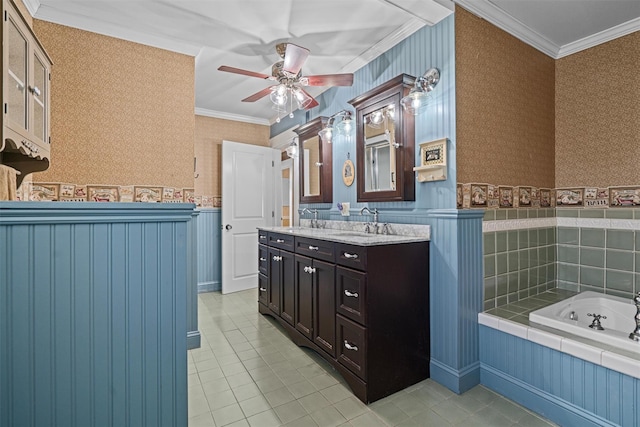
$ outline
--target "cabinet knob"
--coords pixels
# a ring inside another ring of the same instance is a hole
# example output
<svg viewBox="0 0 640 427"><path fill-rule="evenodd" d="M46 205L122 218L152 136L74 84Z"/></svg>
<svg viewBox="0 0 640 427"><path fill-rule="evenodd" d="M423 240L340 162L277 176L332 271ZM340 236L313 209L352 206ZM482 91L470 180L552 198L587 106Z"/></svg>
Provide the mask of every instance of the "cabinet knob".
<svg viewBox="0 0 640 427"><path fill-rule="evenodd" d="M273 261L281 261L282 259L282 257L280 256L273 256Z"/></svg>
<svg viewBox="0 0 640 427"><path fill-rule="evenodd" d="M358 347L349 343L347 340L344 340L344 347L349 350L358 351Z"/></svg>
<svg viewBox="0 0 640 427"><path fill-rule="evenodd" d="M310 266L305 266L304 268L304 272L311 274L315 273L316 269Z"/></svg>
<svg viewBox="0 0 640 427"><path fill-rule="evenodd" d="M352 297L356 298L360 295L356 292L353 292L353 293L348 290L346 290L345 288L344 293L347 297Z"/></svg>
<svg viewBox="0 0 640 427"><path fill-rule="evenodd" d="M308 248L309 250L318 251L319 249L319 247L317 246L311 246L311 244Z"/></svg>
<svg viewBox="0 0 640 427"><path fill-rule="evenodd" d="M262 240L263 240L267 238L266 235L259 235L259 239Z"/></svg>
<svg viewBox="0 0 640 427"><path fill-rule="evenodd" d="M283 239L277 239L276 242L279 243L285 243L285 240Z"/></svg>
<svg viewBox="0 0 640 427"><path fill-rule="evenodd" d="M267 290L265 289L267 288L261 287L260 286L259 291L264 292Z"/></svg>
<svg viewBox="0 0 640 427"><path fill-rule="evenodd" d="M41 94L41 93L40 89L36 86L32 87L29 87L30 91L36 96L40 96Z"/></svg>
<svg viewBox="0 0 640 427"><path fill-rule="evenodd" d="M343 254L345 258L350 259L357 259L358 257L358 255L356 254L352 254L345 252Z"/></svg>
<svg viewBox="0 0 640 427"><path fill-rule="evenodd" d="M267 259L262 257L260 257L259 260L260 262L264 262L268 260Z"/></svg>

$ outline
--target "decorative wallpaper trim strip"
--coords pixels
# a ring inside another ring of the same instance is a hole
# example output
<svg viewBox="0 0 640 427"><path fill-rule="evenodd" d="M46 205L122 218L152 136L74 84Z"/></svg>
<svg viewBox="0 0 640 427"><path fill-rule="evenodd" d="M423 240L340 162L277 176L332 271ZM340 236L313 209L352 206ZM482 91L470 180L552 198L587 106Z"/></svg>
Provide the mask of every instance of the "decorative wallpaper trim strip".
<svg viewBox="0 0 640 427"><path fill-rule="evenodd" d="M221 196L195 195L194 188L180 188L150 185L115 185L89 184L83 185L64 183L32 182L25 182L17 191L17 200L24 201L53 201L76 202L92 201L101 202L131 202L194 203L197 207L210 208L221 208Z"/></svg>
<svg viewBox="0 0 640 427"><path fill-rule="evenodd" d="M624 374L640 379L640 372L637 368L640 358L635 359L611 350L606 350L577 341L567 337L558 336L533 327L528 326L482 312L478 314L478 323L487 327L495 329L500 331L573 356ZM587 359L583 354L594 355ZM575 351L575 349L585 350L581 352Z"/></svg>
<svg viewBox="0 0 640 427"><path fill-rule="evenodd" d="M457 183L457 209L482 208L492 209L511 208L548 208L552 207L581 208L631 208L640 206L640 185L614 186L602 188L592 187L583 187L559 188L551 189L532 186L511 186L482 183Z"/></svg>

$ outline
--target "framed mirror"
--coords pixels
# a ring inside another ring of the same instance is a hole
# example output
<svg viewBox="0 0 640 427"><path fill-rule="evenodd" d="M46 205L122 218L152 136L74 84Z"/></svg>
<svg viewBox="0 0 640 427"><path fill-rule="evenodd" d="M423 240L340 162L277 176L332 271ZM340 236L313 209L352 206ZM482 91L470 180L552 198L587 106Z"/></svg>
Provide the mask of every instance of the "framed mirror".
<svg viewBox="0 0 640 427"><path fill-rule="evenodd" d="M408 94L416 78L403 74L348 102L356 108L357 193L357 201L415 201L414 158L415 136L414 115L404 113L399 101Z"/></svg>
<svg viewBox="0 0 640 427"><path fill-rule="evenodd" d="M314 119L294 130L299 138L299 171L300 203L332 203L332 154L331 145L327 143L323 143L317 133L323 128L327 121L326 117L321 116Z"/></svg>

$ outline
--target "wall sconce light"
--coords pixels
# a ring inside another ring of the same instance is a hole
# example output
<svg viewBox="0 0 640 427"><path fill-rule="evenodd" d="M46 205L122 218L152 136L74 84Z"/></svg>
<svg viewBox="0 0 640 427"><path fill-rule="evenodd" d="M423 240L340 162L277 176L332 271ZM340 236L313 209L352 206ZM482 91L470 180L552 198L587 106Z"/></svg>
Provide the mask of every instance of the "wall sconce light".
<svg viewBox="0 0 640 427"><path fill-rule="evenodd" d="M334 130L336 134L350 137L355 127L355 121L350 111L343 110L329 117L325 126L318 134L322 141L328 143L332 143ZM341 119L338 123L334 125L336 119Z"/></svg>
<svg viewBox="0 0 640 427"><path fill-rule="evenodd" d="M414 87L410 91L408 95L401 99L401 104L404 110L414 115L419 114L426 106L430 97L430 92L434 90L440 79L440 71L436 68L431 68L424 73L424 75L417 78L414 83Z"/></svg>
<svg viewBox="0 0 640 427"><path fill-rule="evenodd" d="M298 143L299 139L296 135L296 137L293 137L290 144L286 149L287 156L290 158L294 158L297 157L298 153Z"/></svg>

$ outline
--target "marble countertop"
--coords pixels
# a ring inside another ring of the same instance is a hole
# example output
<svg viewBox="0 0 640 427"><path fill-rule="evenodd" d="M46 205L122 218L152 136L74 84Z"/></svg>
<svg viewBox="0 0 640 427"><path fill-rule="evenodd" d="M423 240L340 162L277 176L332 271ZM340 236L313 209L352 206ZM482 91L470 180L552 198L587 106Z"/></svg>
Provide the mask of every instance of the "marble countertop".
<svg viewBox="0 0 640 427"><path fill-rule="evenodd" d="M359 231L347 229L327 228L293 227L259 227L259 229L271 232L290 234L297 236L362 246L370 246L405 243L429 241L429 235L410 235L388 234L369 234ZM393 224L391 224L391 229L393 234Z"/></svg>

